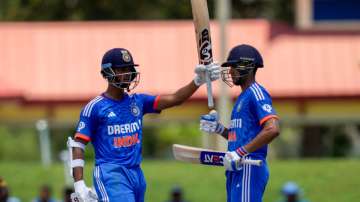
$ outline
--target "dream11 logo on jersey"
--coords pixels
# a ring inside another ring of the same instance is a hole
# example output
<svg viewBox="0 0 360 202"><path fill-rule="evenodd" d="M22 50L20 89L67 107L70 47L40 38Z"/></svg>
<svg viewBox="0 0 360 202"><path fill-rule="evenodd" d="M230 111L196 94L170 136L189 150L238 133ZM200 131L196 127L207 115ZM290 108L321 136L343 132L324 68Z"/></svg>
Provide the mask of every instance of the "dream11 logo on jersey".
<svg viewBox="0 0 360 202"><path fill-rule="evenodd" d="M114 137L113 140L113 144L115 148L128 147L141 143L140 142L138 133L136 133L132 135L128 135L120 137Z"/></svg>
<svg viewBox="0 0 360 202"><path fill-rule="evenodd" d="M139 133L141 126L141 120L140 120L130 123L120 124L108 125L107 127L109 136L116 136L114 137L113 138L113 144L115 148L128 147L135 145L140 143L139 134Z"/></svg>

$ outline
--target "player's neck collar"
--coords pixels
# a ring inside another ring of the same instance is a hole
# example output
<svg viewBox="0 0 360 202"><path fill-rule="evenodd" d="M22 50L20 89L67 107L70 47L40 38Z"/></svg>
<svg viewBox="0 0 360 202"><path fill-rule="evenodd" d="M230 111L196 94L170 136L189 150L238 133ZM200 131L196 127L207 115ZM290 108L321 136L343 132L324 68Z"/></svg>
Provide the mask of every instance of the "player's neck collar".
<svg viewBox="0 0 360 202"><path fill-rule="evenodd" d="M256 84L256 81L254 80L250 82L249 83L244 85L245 86L241 86L242 90L242 92L244 92L248 89L250 89L248 88Z"/></svg>

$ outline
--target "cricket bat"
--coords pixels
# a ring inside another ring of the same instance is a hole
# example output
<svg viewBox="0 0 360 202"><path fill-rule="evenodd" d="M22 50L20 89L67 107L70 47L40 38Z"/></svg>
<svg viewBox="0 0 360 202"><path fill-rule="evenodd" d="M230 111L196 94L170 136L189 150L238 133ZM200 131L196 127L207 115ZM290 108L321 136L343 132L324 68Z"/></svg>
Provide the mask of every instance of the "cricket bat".
<svg viewBox="0 0 360 202"><path fill-rule="evenodd" d="M192 163L197 164L202 164L216 166L223 166L223 159L225 155L225 152L211 150L183 145L175 144L173 146L173 154L176 160ZM243 159L242 163L245 164L260 166L262 165L262 161L260 160L247 159Z"/></svg>
<svg viewBox="0 0 360 202"><path fill-rule="evenodd" d="M197 48L199 63L206 65L212 63L213 61L212 49L210 32L209 19L207 0L191 0L192 11L196 37ZM207 88L208 104L208 108L213 109L214 107L214 102L213 98L211 82L209 75L207 73L206 82Z"/></svg>

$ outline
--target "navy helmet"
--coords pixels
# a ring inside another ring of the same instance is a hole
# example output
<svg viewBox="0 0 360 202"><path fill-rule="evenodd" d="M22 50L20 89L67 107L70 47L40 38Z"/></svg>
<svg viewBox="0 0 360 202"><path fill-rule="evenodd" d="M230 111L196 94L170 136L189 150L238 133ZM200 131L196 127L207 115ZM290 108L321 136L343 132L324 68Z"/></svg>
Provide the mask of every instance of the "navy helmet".
<svg viewBox="0 0 360 202"><path fill-rule="evenodd" d="M257 68L263 68L263 61L262 57L257 49L249 45L243 44L235 47L231 50L228 57L226 62L224 62L221 66L227 68L222 69L221 74L222 79L227 85L231 87L235 85L240 85L245 82L250 72L255 70L255 73ZM236 75L231 74L231 68L237 70L238 74Z"/></svg>
<svg viewBox="0 0 360 202"><path fill-rule="evenodd" d="M138 66L138 64L134 64L133 58L129 51L123 48L113 48L105 53L102 59L101 68L104 69L111 67L113 68L130 67Z"/></svg>
<svg viewBox="0 0 360 202"><path fill-rule="evenodd" d="M101 66L101 73L105 79L107 79L110 84L117 88L125 89L129 91L135 88L139 82L140 78L140 74L136 71L135 66L140 66L137 64L135 64L132 56L129 51L123 48L113 48L105 53L102 59ZM122 73L116 73L115 69L119 68L130 68L130 72Z"/></svg>
<svg viewBox="0 0 360 202"><path fill-rule="evenodd" d="M253 64L256 68L260 68L264 66L262 57L258 50L252 46L246 44L242 44L235 47L231 50L228 57L226 62L225 62L220 66L225 67L234 66L244 61L248 61L253 63Z"/></svg>

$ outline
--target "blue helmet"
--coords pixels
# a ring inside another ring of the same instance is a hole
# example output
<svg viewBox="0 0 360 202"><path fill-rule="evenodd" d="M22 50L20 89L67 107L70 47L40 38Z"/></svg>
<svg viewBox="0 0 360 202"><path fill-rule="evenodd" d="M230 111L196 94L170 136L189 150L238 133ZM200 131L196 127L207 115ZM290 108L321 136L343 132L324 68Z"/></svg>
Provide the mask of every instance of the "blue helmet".
<svg viewBox="0 0 360 202"><path fill-rule="evenodd" d="M226 67L233 66L238 64L244 61L252 62L255 68L260 68L264 66L262 57L258 50L252 46L245 44L241 44L243 45L239 45L233 48L230 52L226 62L221 65L221 66Z"/></svg>
<svg viewBox="0 0 360 202"><path fill-rule="evenodd" d="M139 65L134 63L133 58L129 51L123 48L113 48L105 53L102 59L101 66L101 73L105 79L107 79L109 83L115 87L125 89L129 91L137 86L139 82L140 78L140 74L136 71L135 66ZM131 71L124 73L116 73L117 68L129 68Z"/></svg>
<svg viewBox="0 0 360 202"><path fill-rule="evenodd" d="M113 48L105 53L102 59L102 61L101 65L102 69L105 69L109 67L121 68L122 67L131 67L138 66L138 64L134 64L133 58L129 51L123 48Z"/></svg>
<svg viewBox="0 0 360 202"><path fill-rule="evenodd" d="M221 72L222 79L227 85L231 87L234 85L240 85L246 81L248 76L250 72L257 68L263 67L263 61L262 57L258 51L253 47L249 45L243 44L235 47L231 50L228 57L226 62L225 62L220 66L225 67ZM231 74L231 69L235 69L237 72L237 76L235 73Z"/></svg>

